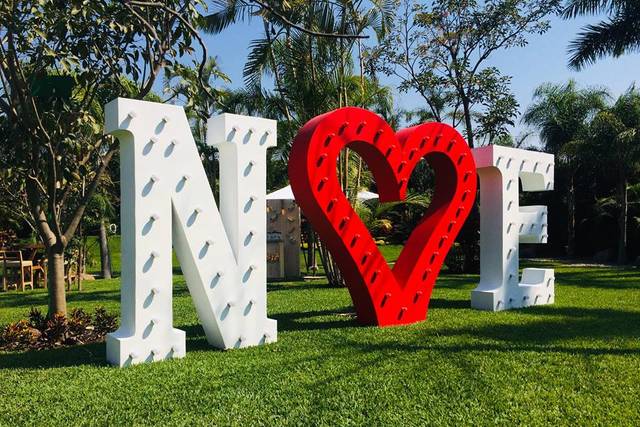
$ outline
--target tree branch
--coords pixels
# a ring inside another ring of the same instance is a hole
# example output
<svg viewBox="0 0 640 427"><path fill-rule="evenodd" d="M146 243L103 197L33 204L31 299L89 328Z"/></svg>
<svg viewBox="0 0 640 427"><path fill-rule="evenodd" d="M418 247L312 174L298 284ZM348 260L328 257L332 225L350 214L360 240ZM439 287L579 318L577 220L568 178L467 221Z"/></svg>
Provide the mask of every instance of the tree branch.
<svg viewBox="0 0 640 427"><path fill-rule="evenodd" d="M367 39L370 37L365 35L351 34L329 33L314 31L294 23L285 16L276 10L271 6L265 2L260 0L247 0L251 3L255 3L273 15L288 26L309 35L317 37L348 39Z"/></svg>
<svg viewBox="0 0 640 427"><path fill-rule="evenodd" d="M118 144L114 144L112 146L102 159L102 163L97 171L84 196L78 205L72 216L68 226L63 236L63 244L66 245L71 239L80 223L89 201L97 188L99 183L111 160L118 150Z"/></svg>

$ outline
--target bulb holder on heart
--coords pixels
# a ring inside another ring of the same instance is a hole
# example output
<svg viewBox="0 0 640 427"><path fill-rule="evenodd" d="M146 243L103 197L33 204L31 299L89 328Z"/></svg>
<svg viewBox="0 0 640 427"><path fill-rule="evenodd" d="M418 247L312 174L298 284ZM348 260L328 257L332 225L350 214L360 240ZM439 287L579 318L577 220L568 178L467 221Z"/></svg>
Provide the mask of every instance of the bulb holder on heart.
<svg viewBox="0 0 640 427"><path fill-rule="evenodd" d="M440 123L428 123L405 129L395 133L383 118L370 111L347 106L312 119L300 130L293 143L288 168L291 186L297 202L337 263L348 288L360 323L371 325L385 326L414 323L425 319L432 290L446 256L469 213L475 200L477 185L474 158L465 140L453 127ZM370 233L343 193L336 172L337 160L341 150L346 147L356 151L367 164L376 182L380 202L400 201L405 198L410 175L418 163L424 158L435 172L436 185L432 201L424 216L408 238L403 250L392 270L379 251Z"/></svg>

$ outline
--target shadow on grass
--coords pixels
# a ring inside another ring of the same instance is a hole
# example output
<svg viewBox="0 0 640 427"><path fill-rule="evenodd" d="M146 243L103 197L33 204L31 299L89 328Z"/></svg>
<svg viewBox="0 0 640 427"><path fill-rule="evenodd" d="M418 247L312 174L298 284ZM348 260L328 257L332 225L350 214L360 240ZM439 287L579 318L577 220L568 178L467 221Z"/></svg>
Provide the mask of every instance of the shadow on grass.
<svg viewBox="0 0 640 427"><path fill-rule="evenodd" d="M80 366L90 366L99 367L110 366L106 360L106 342L99 342L90 344L35 351L0 353L0 371L4 369L47 369ZM187 325L176 327L187 332L187 352L200 350L215 351L218 349L208 344L202 325Z"/></svg>
<svg viewBox="0 0 640 427"><path fill-rule="evenodd" d="M30 308L34 306L48 305L48 294L43 292L23 293L17 293L9 294L8 292L2 294L2 298L0 307L4 306L14 308L25 308L25 316L27 316ZM73 291L67 293L67 303L74 303L81 302L88 303L92 302L98 304L108 302L120 302L120 288L113 290L97 290ZM173 295L175 298L189 296L190 294L185 285L178 284L173 287Z"/></svg>
<svg viewBox="0 0 640 427"><path fill-rule="evenodd" d="M77 366L106 366L105 342L46 350L9 353L0 353L0 371L4 369L34 369L57 368Z"/></svg>
<svg viewBox="0 0 640 427"><path fill-rule="evenodd" d="M640 346L628 347L607 341L619 338L634 338L640 335L640 314L626 311L575 309L560 310L572 318L531 322L525 325L505 323L482 327L467 327L438 330L423 336L423 330L412 336L409 343L404 337L402 342L393 338L381 342L369 336L365 337L366 341L354 339L354 335L345 335L335 342L336 347L353 350L357 353L369 353L378 355L372 360L367 358L366 365L359 366L350 372L340 372L341 378L390 359L408 357L415 359L419 353L437 352L447 355L470 353L505 353L526 352L550 354L558 353L588 357L608 355L615 356L640 356ZM587 342L571 342L571 339L591 339ZM452 343L447 337L454 338ZM627 326L633 322L632 328ZM330 382L332 378L322 382Z"/></svg>
<svg viewBox="0 0 640 427"><path fill-rule="evenodd" d="M28 292L20 293L9 291L10 292L2 293L1 306L14 308L19 307L29 307L39 305L46 305L48 300L47 298L47 294L43 292Z"/></svg>
<svg viewBox="0 0 640 427"><path fill-rule="evenodd" d="M640 355L640 312L598 308L539 306L513 312L495 313L489 323L475 324L471 323L460 327L424 328L398 327L402 333L380 334L376 328L359 328L350 306L333 309L286 313L276 313L269 316L278 320L279 332L319 330L336 330L344 328L354 328L350 333L336 334L335 349L348 347L360 352L380 352L380 358L396 357L400 354L412 354L418 351L436 351L446 353L485 352L515 352L560 353L588 356L601 355ZM78 366L106 366L104 342L86 345L48 350L16 353L0 353L0 369L39 369ZM187 333L187 351L217 351L208 344L202 327L198 324L178 326ZM454 300L432 299L430 308L451 309L468 308L468 300Z"/></svg>
<svg viewBox="0 0 640 427"><path fill-rule="evenodd" d="M555 274L557 282L563 285L568 285L583 288L616 289L640 289L640 275L638 271L619 269L603 269L594 267L592 271L583 271L579 272L571 271L565 272L559 271Z"/></svg>
<svg viewBox="0 0 640 427"><path fill-rule="evenodd" d="M479 281L479 276L475 275L442 274L438 276L435 286L435 288L439 289L443 288L450 289L472 289L476 287Z"/></svg>
<svg viewBox="0 0 640 427"><path fill-rule="evenodd" d="M539 320L525 319L525 323L500 322L496 319L491 324L478 327L471 325L463 327L439 329L436 335L447 337L468 337L488 341L459 346L444 346L441 348L453 351L524 351L547 352L566 352L586 355L607 354L640 354L640 346L636 345L635 348L616 348L616 343L607 343L609 341L622 338L631 339L640 336L640 313L622 310L567 307L539 306L518 311L519 315L534 315L543 316ZM573 346L566 344L573 340L583 341ZM605 341L608 346L598 346ZM433 337L429 337L428 340L433 342Z"/></svg>
<svg viewBox="0 0 640 427"><path fill-rule="evenodd" d="M358 326L352 306L348 306L340 309L321 310L301 312L283 313L270 315L270 317L278 321L278 330L283 332L288 331L314 330L333 329L354 327ZM335 316L342 316L336 320Z"/></svg>
<svg viewBox="0 0 640 427"><path fill-rule="evenodd" d="M267 291L270 292L285 291L308 290L316 290L321 289L327 290L344 289L341 287L331 286L325 282L292 282L289 281L285 282L267 282Z"/></svg>
<svg viewBox="0 0 640 427"><path fill-rule="evenodd" d="M2 306L14 308L24 307L26 316L28 313L28 309L34 306L48 305L48 295L43 292L25 293L4 294L2 300ZM67 300L69 303L80 302L102 302L111 301L120 302L120 293L117 291L88 291L78 292L76 291L67 293Z"/></svg>
<svg viewBox="0 0 640 427"><path fill-rule="evenodd" d="M438 309L471 309L471 304L469 299L456 300L452 299L447 299L431 298L429 305L429 309L437 308Z"/></svg>

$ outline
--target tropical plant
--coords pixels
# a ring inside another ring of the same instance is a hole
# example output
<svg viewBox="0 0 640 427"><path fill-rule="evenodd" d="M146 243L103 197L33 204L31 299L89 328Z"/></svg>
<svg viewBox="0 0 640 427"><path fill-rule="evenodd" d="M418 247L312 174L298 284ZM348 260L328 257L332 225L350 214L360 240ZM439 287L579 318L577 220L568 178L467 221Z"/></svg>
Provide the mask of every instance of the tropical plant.
<svg viewBox="0 0 640 427"><path fill-rule="evenodd" d="M591 218L587 218L584 222L592 222L588 226L597 227L606 227L607 223L612 220L619 224L621 210L619 204L616 192L614 194L603 197L597 199L593 206L593 214ZM627 237L628 245L632 242L640 240L640 183L627 185L628 224ZM606 245L606 240L601 244Z"/></svg>
<svg viewBox="0 0 640 427"><path fill-rule="evenodd" d="M578 16L607 14L609 18L594 25L586 25L570 45L569 50L570 55L569 66L575 69L580 69L606 56L618 57L626 53L640 50L640 3L636 0L569 0L563 14L566 19L571 19Z"/></svg>
<svg viewBox="0 0 640 427"><path fill-rule="evenodd" d="M527 45L529 35L545 33L549 28L548 15L560 10L561 0L465 0L435 0L427 2L412 0L401 0L392 28L382 43L368 52L375 70L400 79L399 90L406 92L412 91L420 95L425 104L421 110L427 110L436 121L445 122L462 129L470 147L493 143L505 137L516 118L519 106L510 89L511 77L502 74L498 68L490 66L489 62L496 52ZM476 206L470 214L458 238L464 252L463 271L474 272L479 268L479 214Z"/></svg>
<svg viewBox="0 0 640 427"><path fill-rule="evenodd" d="M362 43L370 31L380 38L384 35L393 15L393 1L352 1L348 0L330 1L323 0L282 2L277 5L265 2L235 1L219 1L219 9L205 20L204 29L216 33L231 23L252 16L260 16L263 21L263 36L252 42L244 72L246 88L228 99L226 104L238 106L238 101L247 101L246 108L279 120L279 144L272 157L276 164L274 169L283 171L292 141L299 128L312 118L329 110L346 106L360 106L374 110L390 121L394 120L390 90L380 85L374 75L366 75L367 65ZM338 177L347 196L355 204L357 194L370 180L361 158L347 148L341 152L338 161ZM330 254L321 246L322 259L330 282L335 285L342 282L339 272L332 264ZM274 90L265 90L262 85L264 77L273 77Z"/></svg>
<svg viewBox="0 0 640 427"><path fill-rule="evenodd" d="M222 107L223 92L217 89L218 83L230 83L230 78L219 69L217 58L211 57L204 62L203 67L198 67L178 64L170 68L166 68L163 81L163 92L167 97L164 101L182 105L189 120L192 132L201 157L208 180L214 194L218 195L217 180L219 171L217 155L214 148L206 144L206 125L209 118Z"/></svg>
<svg viewBox="0 0 640 427"><path fill-rule="evenodd" d="M162 101L168 103L177 103L184 108L192 126L192 130L197 143L204 144L206 139L206 122L216 110L220 109L223 92L216 88L219 83L231 83L230 78L220 70L217 57L208 57L201 67L196 67L177 63L173 67L164 69L163 92L167 98Z"/></svg>
<svg viewBox="0 0 640 427"><path fill-rule="evenodd" d="M629 181L640 169L640 93L635 87L631 87L628 91L619 97L613 106L602 111L597 114L590 125L587 140L593 158L597 158L597 163L605 166L607 174L611 171L616 174L616 182L615 199L617 210L618 240L618 263L622 264L627 261L628 204L628 193Z"/></svg>
<svg viewBox="0 0 640 427"><path fill-rule="evenodd" d="M575 256L576 199L575 186L576 173L581 164L579 146L584 140L591 120L598 112L606 107L607 92L602 89L584 89L578 88L577 83L572 80L565 84L544 84L537 88L533 96L533 102L523 115L523 122L536 128L539 132L540 139L544 146L545 151L555 154L557 164L567 172L566 196L568 223L567 252L568 256Z"/></svg>
<svg viewBox="0 0 640 427"><path fill-rule="evenodd" d="M355 203L355 209L358 214L372 234L377 237L383 237L395 243L404 243L418 223L422 220L424 213L427 209L431 201L432 193L414 192L410 192L403 201L390 202L386 203L379 203L378 199L374 199L366 201L359 201Z"/></svg>

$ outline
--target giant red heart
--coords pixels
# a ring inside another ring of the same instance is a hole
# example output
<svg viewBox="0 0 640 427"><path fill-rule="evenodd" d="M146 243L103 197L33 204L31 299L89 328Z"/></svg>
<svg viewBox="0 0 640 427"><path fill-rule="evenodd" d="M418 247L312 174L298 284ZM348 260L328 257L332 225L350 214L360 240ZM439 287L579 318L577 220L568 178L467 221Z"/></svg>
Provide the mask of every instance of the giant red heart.
<svg viewBox="0 0 640 427"><path fill-rule="evenodd" d="M401 130L396 135L386 121L374 113L360 108L346 107L325 114L312 119L300 130L293 143L288 168L291 186L297 202L337 263L348 287L360 323L382 326L413 323L425 319L432 290L446 255L469 213L476 194L475 162L468 146L463 138L453 127L440 123L428 123ZM404 200L408 181L415 166L424 156L435 172L435 189L433 199L423 218L410 235L393 269L389 268L366 227L356 213L343 193L337 177L336 166L339 153L346 146L355 150L366 162L375 179L381 202Z"/></svg>

